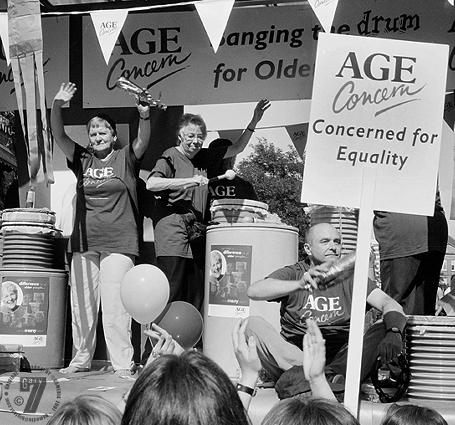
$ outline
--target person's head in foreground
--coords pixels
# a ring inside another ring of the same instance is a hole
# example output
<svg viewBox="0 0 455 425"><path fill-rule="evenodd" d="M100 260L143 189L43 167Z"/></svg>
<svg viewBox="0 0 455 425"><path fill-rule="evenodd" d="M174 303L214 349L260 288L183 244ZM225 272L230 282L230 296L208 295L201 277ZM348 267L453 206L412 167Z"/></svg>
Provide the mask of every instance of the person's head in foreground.
<svg viewBox="0 0 455 425"><path fill-rule="evenodd" d="M121 425L248 425L248 420L244 408L230 379L217 364L199 352L193 351L186 351L181 356L165 355L158 358L143 370L131 389L126 404Z"/></svg>
<svg viewBox="0 0 455 425"><path fill-rule="evenodd" d="M433 409L425 407L410 404L402 405L393 404L389 408L381 425L447 425L446 421L438 412Z"/></svg>
<svg viewBox="0 0 455 425"><path fill-rule="evenodd" d="M320 223L310 227L306 232L304 248L310 259L314 265L318 265L328 261L338 260L341 254L341 238L339 233L334 226L328 223Z"/></svg>
<svg viewBox="0 0 455 425"><path fill-rule="evenodd" d="M270 410L263 420L261 425L359 425L357 419L340 403L333 401L324 399L310 398L305 399L289 398L281 401Z"/></svg>
<svg viewBox="0 0 455 425"><path fill-rule="evenodd" d="M96 395L81 395L70 401L64 402L49 421L47 425L119 425L121 421L121 412L114 404L100 396Z"/></svg>

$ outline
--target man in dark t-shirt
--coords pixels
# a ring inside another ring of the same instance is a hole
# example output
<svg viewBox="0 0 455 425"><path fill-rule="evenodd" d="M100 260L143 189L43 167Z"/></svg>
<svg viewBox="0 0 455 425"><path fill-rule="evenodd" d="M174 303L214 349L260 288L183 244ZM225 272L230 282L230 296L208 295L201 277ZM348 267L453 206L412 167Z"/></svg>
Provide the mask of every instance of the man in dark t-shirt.
<svg viewBox="0 0 455 425"><path fill-rule="evenodd" d="M302 343L306 330L306 320L311 318L316 321L326 341L327 373L333 376L337 375L346 376L347 350L353 289L353 272L337 279L336 283L325 288L319 288L315 281L341 254L341 239L337 230L329 223L321 223L311 227L307 232L304 248L308 256L308 261L302 261L275 271L265 278L254 283L248 290L248 295L251 299L281 302L281 336L264 319L250 316L247 330L249 335L254 335L257 341L258 353L263 367L275 382L286 371L296 366L301 367L303 358ZM362 380L367 377L378 355L382 358L383 363L388 363L402 351L402 335L406 320L400 305L376 286L370 279L367 288L367 303L381 311L384 320L373 325L365 334L361 373Z"/></svg>

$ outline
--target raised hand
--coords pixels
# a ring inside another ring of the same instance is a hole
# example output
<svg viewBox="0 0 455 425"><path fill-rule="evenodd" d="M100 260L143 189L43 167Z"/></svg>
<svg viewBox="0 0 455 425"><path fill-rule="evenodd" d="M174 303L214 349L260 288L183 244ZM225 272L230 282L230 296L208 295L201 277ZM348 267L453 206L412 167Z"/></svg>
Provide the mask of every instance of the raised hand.
<svg viewBox="0 0 455 425"><path fill-rule="evenodd" d="M252 123L257 124L262 118L264 113L271 105L270 101L266 99L262 99L256 104L253 115Z"/></svg>
<svg viewBox="0 0 455 425"><path fill-rule="evenodd" d="M136 97L136 106L140 116L144 118L150 118L150 104L146 102L141 101L141 100L137 95ZM150 97L151 100L151 96L149 93L147 96L147 100Z"/></svg>
<svg viewBox="0 0 455 425"><path fill-rule="evenodd" d="M324 398L334 400L336 399L326 378L324 371L326 359L325 341L319 328L313 319L306 319L307 328L307 332L304 337L303 342L303 366L305 379L309 382L313 397Z"/></svg>
<svg viewBox="0 0 455 425"><path fill-rule="evenodd" d="M153 348L151 355L147 361L146 366L153 362L157 358L165 354L172 354L179 355L184 352L184 348L176 341L172 337L167 331L157 325L153 323L152 325L152 329L148 329L144 331L144 334L148 336L152 339L156 341Z"/></svg>
<svg viewBox="0 0 455 425"><path fill-rule="evenodd" d="M77 90L76 85L73 83L69 82L67 83L62 83L59 90L56 95L55 94L54 100L59 101L66 103L70 101L74 95Z"/></svg>
<svg viewBox="0 0 455 425"><path fill-rule="evenodd" d="M234 352L240 367L242 375L242 383L247 379L251 380L253 386L256 381L258 374L261 369L261 363L257 351L256 342L253 336L251 336L247 339L245 334L245 330L248 323L248 319L239 319L235 324L232 333L232 339Z"/></svg>
<svg viewBox="0 0 455 425"><path fill-rule="evenodd" d="M319 328L314 319L306 319L307 328L307 332L304 337L303 342L303 365L305 377L310 383L313 380L324 375L324 370L326 358L325 341Z"/></svg>

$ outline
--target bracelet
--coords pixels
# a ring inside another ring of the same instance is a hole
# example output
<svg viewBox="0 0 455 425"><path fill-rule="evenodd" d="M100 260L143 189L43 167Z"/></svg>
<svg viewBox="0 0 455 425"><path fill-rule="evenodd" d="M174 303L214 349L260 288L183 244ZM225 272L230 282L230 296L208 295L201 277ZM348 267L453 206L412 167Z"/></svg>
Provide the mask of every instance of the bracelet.
<svg viewBox="0 0 455 425"><path fill-rule="evenodd" d="M253 397L256 395L256 389L238 383L236 386L236 390L239 392L243 392Z"/></svg>
<svg viewBox="0 0 455 425"><path fill-rule="evenodd" d="M255 129L250 129L252 128L248 127L246 129L252 132L255 132Z"/></svg>
<svg viewBox="0 0 455 425"><path fill-rule="evenodd" d="M142 120L150 120L150 115L149 115L146 117L139 116L139 119Z"/></svg>

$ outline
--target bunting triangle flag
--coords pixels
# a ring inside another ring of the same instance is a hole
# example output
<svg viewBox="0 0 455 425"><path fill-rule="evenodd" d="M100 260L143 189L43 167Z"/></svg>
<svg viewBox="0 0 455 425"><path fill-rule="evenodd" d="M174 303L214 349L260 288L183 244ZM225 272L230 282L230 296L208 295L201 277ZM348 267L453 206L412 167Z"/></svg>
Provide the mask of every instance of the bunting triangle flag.
<svg viewBox="0 0 455 425"><path fill-rule="evenodd" d="M285 126L287 132L292 141L294 146L299 154L301 158L303 158L303 154L306 146L308 134L308 129L309 123L303 123L301 124L289 125Z"/></svg>
<svg viewBox="0 0 455 425"><path fill-rule="evenodd" d="M225 29L234 4L234 0L219 0L213 1L199 1L194 4L196 8L215 53L217 52L219 45Z"/></svg>
<svg viewBox="0 0 455 425"><path fill-rule="evenodd" d="M116 9L114 10L108 10L94 11L90 13L95 30L106 64L108 64L110 57L121 30L128 14L128 9Z"/></svg>
<svg viewBox="0 0 455 425"><path fill-rule="evenodd" d="M338 0L308 0L308 1L312 8L319 21L324 29L326 33L330 33L331 28L336 9L337 8Z"/></svg>
<svg viewBox="0 0 455 425"><path fill-rule="evenodd" d="M0 36L3 48L4 55L8 66L10 63L9 46L8 25L8 15L5 11L5 13L0 13Z"/></svg>

